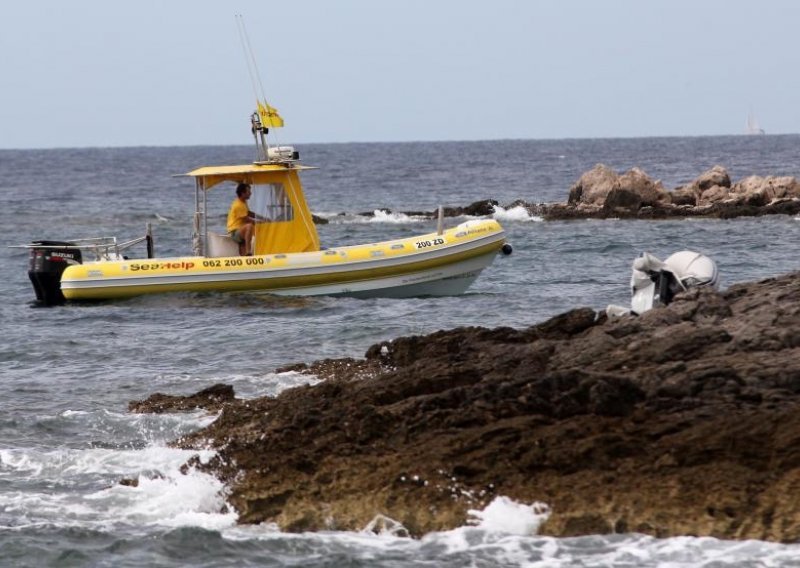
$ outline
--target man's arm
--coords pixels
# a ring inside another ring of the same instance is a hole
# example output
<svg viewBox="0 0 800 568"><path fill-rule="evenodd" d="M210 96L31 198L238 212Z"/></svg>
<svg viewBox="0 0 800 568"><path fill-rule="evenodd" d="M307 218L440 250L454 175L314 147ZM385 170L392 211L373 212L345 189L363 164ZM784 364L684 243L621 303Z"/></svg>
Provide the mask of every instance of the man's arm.
<svg viewBox="0 0 800 568"><path fill-rule="evenodd" d="M270 222L270 219L266 217L257 214L251 211L248 211L247 217L256 221L261 222Z"/></svg>

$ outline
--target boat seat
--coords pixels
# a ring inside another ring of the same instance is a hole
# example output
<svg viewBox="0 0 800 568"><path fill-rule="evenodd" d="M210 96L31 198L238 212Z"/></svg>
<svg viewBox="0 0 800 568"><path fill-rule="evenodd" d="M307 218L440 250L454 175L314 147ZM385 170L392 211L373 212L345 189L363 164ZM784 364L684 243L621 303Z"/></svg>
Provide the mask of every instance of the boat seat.
<svg viewBox="0 0 800 568"><path fill-rule="evenodd" d="M207 256L212 258L217 257L230 257L239 255L239 250L238 245L229 235L225 234L225 235L209 232L208 235L208 247Z"/></svg>

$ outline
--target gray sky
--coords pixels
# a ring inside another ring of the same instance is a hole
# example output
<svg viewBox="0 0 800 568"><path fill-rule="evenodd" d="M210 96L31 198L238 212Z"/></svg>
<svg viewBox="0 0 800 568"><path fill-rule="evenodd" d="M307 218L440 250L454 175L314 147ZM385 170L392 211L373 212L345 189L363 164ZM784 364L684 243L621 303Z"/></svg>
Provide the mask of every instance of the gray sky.
<svg viewBox="0 0 800 568"><path fill-rule="evenodd" d="M278 142L316 142L574 138L741 134L751 109L767 133L800 133L800 48L797 37L800 3L793 0L285 0L24 0L3 1L0 52L0 148L223 144L250 144L248 116L254 108L254 96L233 15L243 14L268 99L287 121Z"/></svg>

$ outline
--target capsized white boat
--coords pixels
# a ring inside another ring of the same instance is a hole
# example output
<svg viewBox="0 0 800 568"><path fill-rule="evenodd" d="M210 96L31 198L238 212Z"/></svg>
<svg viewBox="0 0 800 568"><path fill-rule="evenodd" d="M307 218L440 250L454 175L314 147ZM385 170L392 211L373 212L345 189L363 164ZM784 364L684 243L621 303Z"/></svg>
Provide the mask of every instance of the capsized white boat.
<svg viewBox="0 0 800 568"><path fill-rule="evenodd" d="M630 309L617 305L609 305L606 310L608 316L619 316L631 314L638 315L656 307L669 305L677 294L693 288L706 287L716 290L719 286L720 275L716 264L709 256L693 251L684 250L674 253L662 261L649 253L644 252L633 261L630 288L632 295Z"/></svg>
<svg viewBox="0 0 800 568"><path fill-rule="evenodd" d="M172 292L230 292L255 291L281 295L343 295L359 297L401 297L451 295L463 293L499 252L511 253L504 231L495 219L470 220L446 230L442 228L441 209L437 231L417 236L354 246L321 248L319 237L303 192L299 173L309 168L299 163L299 154L291 147L270 147L265 140L268 128L284 125L275 108L260 102L250 121L258 152L258 160L250 164L202 167L185 174L195 179L195 205L191 255L171 258L154 258L150 227L144 237L121 243L114 238L81 239L70 241L38 241L22 246L30 249L29 275L40 303L51 305L70 300L103 300ZM229 236L209 229L208 192L220 187L230 192L242 181L253 188L248 208L256 215L252 256L239 256L238 247ZM129 248L141 242L147 242L147 258L127 258Z"/></svg>

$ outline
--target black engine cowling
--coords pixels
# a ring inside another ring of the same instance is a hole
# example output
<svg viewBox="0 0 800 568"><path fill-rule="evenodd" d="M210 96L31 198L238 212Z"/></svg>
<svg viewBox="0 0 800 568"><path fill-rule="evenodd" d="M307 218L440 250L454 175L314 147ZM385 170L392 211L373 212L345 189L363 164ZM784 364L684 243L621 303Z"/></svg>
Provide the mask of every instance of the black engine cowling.
<svg viewBox="0 0 800 568"><path fill-rule="evenodd" d="M61 275L68 266L75 264L81 264L82 260L81 251L72 242L48 241L36 241L30 245L29 267L28 274L36 293L37 301L46 305L56 305L64 303L65 299L61 291L60 284Z"/></svg>

